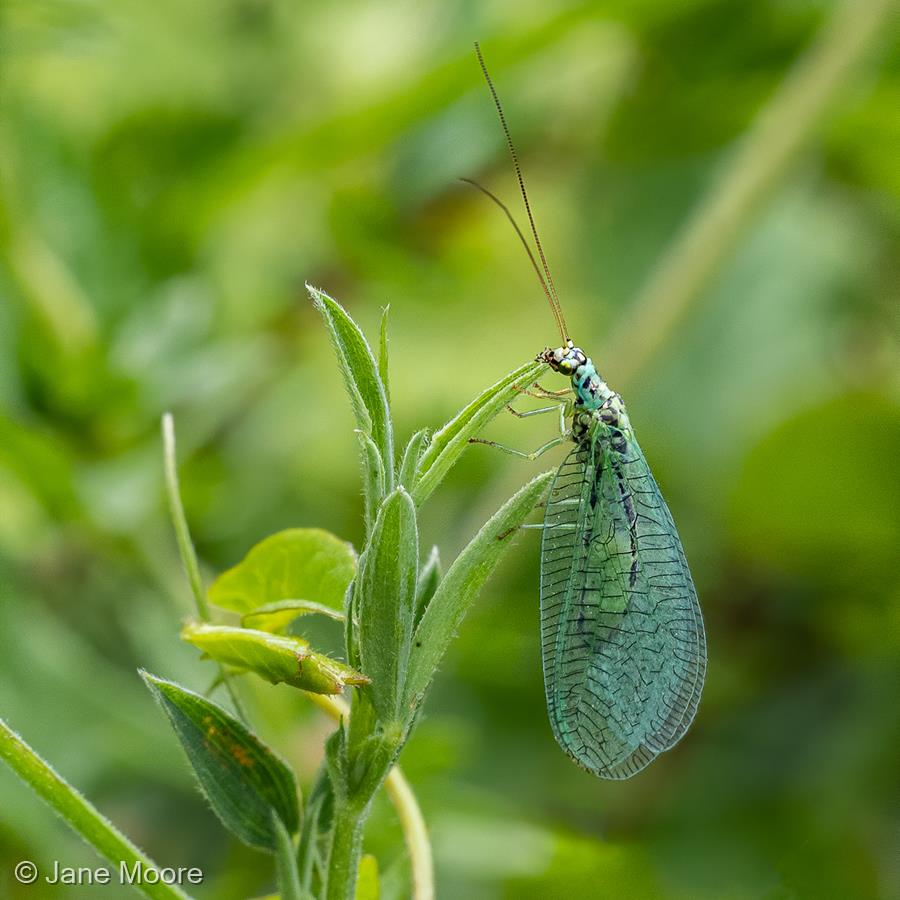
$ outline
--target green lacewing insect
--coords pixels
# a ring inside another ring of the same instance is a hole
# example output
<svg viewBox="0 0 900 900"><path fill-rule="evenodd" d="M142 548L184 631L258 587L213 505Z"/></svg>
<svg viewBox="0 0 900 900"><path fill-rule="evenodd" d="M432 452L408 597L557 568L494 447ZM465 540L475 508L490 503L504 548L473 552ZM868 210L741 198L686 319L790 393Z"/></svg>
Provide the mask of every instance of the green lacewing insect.
<svg viewBox="0 0 900 900"><path fill-rule="evenodd" d="M570 380L570 388L550 392L536 385L525 393L558 400L556 404L518 416L560 411L562 435L531 454L513 453L533 458L570 437L575 445L560 467L548 495L542 529L540 603L542 657L547 708L555 739L575 762L593 774L610 779L630 778L684 736L697 710L706 672L706 643L703 621L695 588L674 521L635 436L620 394L610 389L586 353L571 340L530 207L522 172L500 102L477 43L476 53L498 113L512 159L540 265L507 207L488 190L472 182L502 208L523 243L554 315L563 346L543 350L537 358Z"/></svg>

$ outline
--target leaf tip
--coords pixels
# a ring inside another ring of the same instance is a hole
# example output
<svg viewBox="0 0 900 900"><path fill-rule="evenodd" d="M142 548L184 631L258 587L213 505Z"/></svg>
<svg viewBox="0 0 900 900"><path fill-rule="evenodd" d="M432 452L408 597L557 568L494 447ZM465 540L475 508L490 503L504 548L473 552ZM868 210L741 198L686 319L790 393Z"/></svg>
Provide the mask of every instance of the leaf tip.
<svg viewBox="0 0 900 900"><path fill-rule="evenodd" d="M201 623L191 619L184 622L181 628L179 635L182 640L190 641L191 637L196 635L196 634L203 629Z"/></svg>
<svg viewBox="0 0 900 900"><path fill-rule="evenodd" d="M165 686L172 683L154 675L143 668L139 668L138 673L145 685L158 703L165 707L166 694L165 693Z"/></svg>
<svg viewBox="0 0 900 900"><path fill-rule="evenodd" d="M305 286L316 308L321 310L324 309L324 299L327 295L320 289L308 282L305 282Z"/></svg>

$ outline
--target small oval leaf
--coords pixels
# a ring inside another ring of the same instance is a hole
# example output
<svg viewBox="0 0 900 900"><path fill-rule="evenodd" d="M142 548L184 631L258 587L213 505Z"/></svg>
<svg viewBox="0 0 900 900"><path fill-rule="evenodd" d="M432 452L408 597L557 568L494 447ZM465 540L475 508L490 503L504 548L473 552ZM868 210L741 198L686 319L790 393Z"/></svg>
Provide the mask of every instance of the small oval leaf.
<svg viewBox="0 0 900 900"><path fill-rule="evenodd" d="M368 678L346 664L311 650L307 641L293 636L277 635L261 631L200 623L190 623L182 629L182 638L200 649L211 658L221 663L254 672L273 684L284 683L313 693L339 694L346 685L368 684Z"/></svg>
<svg viewBox="0 0 900 900"><path fill-rule="evenodd" d="M142 670L140 674L168 717L179 739L203 791L214 811L226 827L247 845L274 852L278 847L273 825L274 815L290 835L298 832L300 815L296 782L293 773L283 761L239 721L213 702L172 682L154 676Z"/></svg>
<svg viewBox="0 0 900 900"><path fill-rule="evenodd" d="M293 528L273 534L254 546L240 563L220 575L208 590L208 598L214 605L241 613L248 613L269 603L297 598L322 604L341 611L345 592L356 572L356 555L351 545L325 530L312 528Z"/></svg>

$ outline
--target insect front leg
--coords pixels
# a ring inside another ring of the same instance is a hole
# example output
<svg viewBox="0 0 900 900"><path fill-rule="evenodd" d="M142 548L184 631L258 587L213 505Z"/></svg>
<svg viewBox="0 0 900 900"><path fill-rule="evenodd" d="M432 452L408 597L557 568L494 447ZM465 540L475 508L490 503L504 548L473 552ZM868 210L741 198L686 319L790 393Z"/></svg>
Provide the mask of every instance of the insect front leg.
<svg viewBox="0 0 900 900"><path fill-rule="evenodd" d="M518 411L509 404L507 404L506 409L515 416L519 418L527 418L533 416L544 414L555 411L560 408L564 409L565 405L563 404L556 404L531 410L523 411Z"/></svg>
<svg viewBox="0 0 900 900"><path fill-rule="evenodd" d="M569 386L559 390L550 390L545 388L535 381L530 387L515 386L519 393L539 399L553 399L558 400L574 393L573 389Z"/></svg>

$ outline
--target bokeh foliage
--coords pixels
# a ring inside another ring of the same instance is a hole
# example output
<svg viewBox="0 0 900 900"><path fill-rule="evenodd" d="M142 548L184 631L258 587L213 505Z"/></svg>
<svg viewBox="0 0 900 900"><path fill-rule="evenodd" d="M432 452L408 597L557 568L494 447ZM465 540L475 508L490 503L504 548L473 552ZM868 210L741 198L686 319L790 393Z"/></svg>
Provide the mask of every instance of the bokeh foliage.
<svg viewBox="0 0 900 900"><path fill-rule="evenodd" d="M167 408L178 420L184 495L194 535L210 575L236 563L257 539L286 526L322 526L359 545L364 531L353 422L326 337L302 286L306 279L339 297L374 336L384 303L391 302L391 398L400 446L416 428L438 425L478 392L553 340L552 322L514 237L498 212L455 178L473 176L513 201L513 173L469 44L480 38L507 108L570 324L586 349L599 348L752 120L833 7L827 2L452 3L304 4L259 0L98 4L92 0L8 0L0 6L0 713L161 863L204 867L203 898L243 898L271 887L269 863L228 841L200 800L135 671L138 665L203 690L211 674L175 636L189 605L165 515L157 422ZM442 898L663 897L884 897L896 894L900 641L896 459L900 450L896 326L900 217L900 71L895 33L834 107L824 127L660 356L627 385L616 382L617 346L603 372L625 394L639 437L677 518L707 618L711 664L700 714L686 740L631 783L604 784L575 769L555 746L545 719L538 652L537 541L525 535L460 631L403 764L431 823ZM478 524L537 468L474 447L432 500L421 531L450 560ZM0 893L14 897L89 897L91 889L20 889L7 880L12 862L92 864L94 859L7 773L0 776ZM263 735L310 778L326 724L289 690L245 688ZM405 873L397 824L385 802L370 827L368 846L400 885ZM491 435L528 450L546 440L546 421L495 423ZM324 624L322 642L339 649L339 631Z"/></svg>

